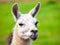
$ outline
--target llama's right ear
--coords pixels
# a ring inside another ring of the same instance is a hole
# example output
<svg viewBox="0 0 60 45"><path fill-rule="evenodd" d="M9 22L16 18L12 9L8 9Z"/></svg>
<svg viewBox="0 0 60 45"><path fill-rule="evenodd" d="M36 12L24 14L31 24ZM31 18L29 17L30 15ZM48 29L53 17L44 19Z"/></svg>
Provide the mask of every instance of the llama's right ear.
<svg viewBox="0 0 60 45"><path fill-rule="evenodd" d="M20 14L18 10L18 6L17 3L13 5L12 10L13 15L16 21L20 16Z"/></svg>
<svg viewBox="0 0 60 45"><path fill-rule="evenodd" d="M38 4L28 13L31 15L33 16L31 17L35 17L36 14L39 10L40 6L40 2L38 2Z"/></svg>

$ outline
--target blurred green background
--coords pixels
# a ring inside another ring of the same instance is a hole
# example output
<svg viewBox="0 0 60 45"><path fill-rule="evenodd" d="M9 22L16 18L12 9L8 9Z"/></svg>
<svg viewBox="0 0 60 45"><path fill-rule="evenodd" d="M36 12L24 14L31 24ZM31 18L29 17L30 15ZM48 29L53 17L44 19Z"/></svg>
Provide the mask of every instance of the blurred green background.
<svg viewBox="0 0 60 45"><path fill-rule="evenodd" d="M38 37L38 38L35 42L34 40L32 45L60 45L60 0L52 0L54 1L50 0L33 0L29 1L30 0L26 1L28 0L24 1L26 0L21 0L21 3L20 1L18 2L19 10L23 13L28 13L38 2L39 1L41 4L40 10L36 17L39 21L38 26L37 27L39 32ZM13 1L7 2L3 2L3 0L0 4L0 45L5 45L6 43L7 38L10 32L12 32L12 30L15 24L15 22L11 13L11 8L14 3L18 1L12 2Z"/></svg>

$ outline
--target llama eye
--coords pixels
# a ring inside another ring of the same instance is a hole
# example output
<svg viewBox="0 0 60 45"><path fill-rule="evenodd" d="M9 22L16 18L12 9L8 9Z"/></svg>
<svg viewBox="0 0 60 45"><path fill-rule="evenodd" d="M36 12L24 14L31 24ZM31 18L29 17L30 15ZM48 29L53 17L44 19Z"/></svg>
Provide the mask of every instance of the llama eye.
<svg viewBox="0 0 60 45"><path fill-rule="evenodd" d="M36 27L38 23L38 20L35 24Z"/></svg>
<svg viewBox="0 0 60 45"><path fill-rule="evenodd" d="M21 23L18 25L22 26L25 25Z"/></svg>

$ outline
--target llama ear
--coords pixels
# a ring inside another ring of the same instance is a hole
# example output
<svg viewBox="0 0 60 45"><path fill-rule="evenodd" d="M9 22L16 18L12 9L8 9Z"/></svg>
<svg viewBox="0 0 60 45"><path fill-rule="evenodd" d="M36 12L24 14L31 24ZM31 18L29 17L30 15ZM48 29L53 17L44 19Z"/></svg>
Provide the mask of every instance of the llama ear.
<svg viewBox="0 0 60 45"><path fill-rule="evenodd" d="M17 3L13 5L12 10L13 15L16 21L20 16L19 11L18 12L18 7Z"/></svg>
<svg viewBox="0 0 60 45"><path fill-rule="evenodd" d="M37 3L39 4L35 5L37 6L33 8L29 13L34 17L38 11L40 7L40 2Z"/></svg>

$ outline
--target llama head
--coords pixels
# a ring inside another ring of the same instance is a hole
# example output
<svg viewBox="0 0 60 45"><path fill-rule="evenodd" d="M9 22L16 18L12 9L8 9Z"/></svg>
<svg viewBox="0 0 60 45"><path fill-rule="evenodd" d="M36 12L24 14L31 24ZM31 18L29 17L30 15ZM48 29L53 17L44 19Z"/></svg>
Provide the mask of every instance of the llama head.
<svg viewBox="0 0 60 45"><path fill-rule="evenodd" d="M19 12L19 10L18 10L18 5L16 4L13 5L13 7L12 7L12 13L13 13L14 18L16 22L16 25L14 26L18 29L17 31L20 38L23 38L23 39L32 39L32 40L35 40L37 37L38 36L38 32L36 27L38 22L37 19L35 18L35 16L39 9L40 6L40 3L37 4L31 11L28 13L27 14L22 14ZM17 26L17 27L16 26Z"/></svg>

